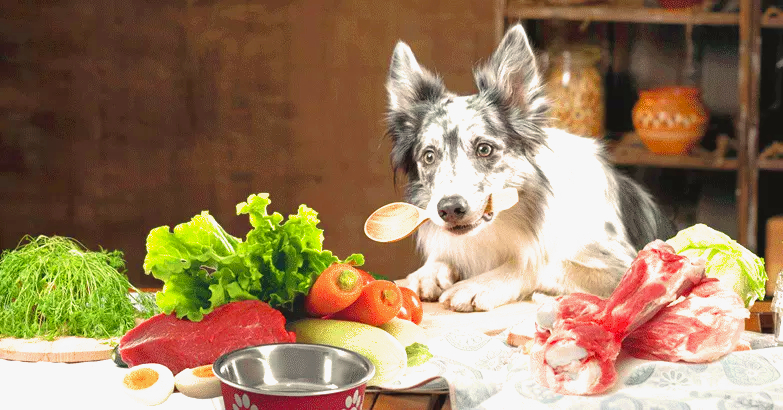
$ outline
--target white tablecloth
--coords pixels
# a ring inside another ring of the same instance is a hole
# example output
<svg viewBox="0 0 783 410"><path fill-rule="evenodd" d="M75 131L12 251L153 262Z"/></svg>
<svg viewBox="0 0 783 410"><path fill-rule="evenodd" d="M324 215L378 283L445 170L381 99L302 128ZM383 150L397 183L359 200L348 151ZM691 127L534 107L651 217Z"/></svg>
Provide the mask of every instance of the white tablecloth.
<svg viewBox="0 0 783 410"><path fill-rule="evenodd" d="M606 409L783 409L783 347L769 347L766 336L748 333L744 336L751 341L755 350L733 353L714 363L700 365L647 361L623 357L618 361L619 377L615 387L605 394L591 397L578 397L555 394L537 385L530 377L528 356L504 343L505 333L492 337L476 332L455 331L430 341L430 347L435 356L432 360L403 378L396 388L407 388L416 385L415 391L450 391L452 409L465 410L469 409L550 408L583 410ZM126 370L118 367L110 360L74 364L56 363L31 363L0 360L0 409L57 409L61 408L137 410L150 408L134 402L121 391L121 379ZM192 399L175 392L166 402L153 409L211 410L222 406L220 401ZM419 387L424 379L433 380Z"/></svg>
<svg viewBox="0 0 783 410"><path fill-rule="evenodd" d="M600 409L657 410L672 409L687 410L718 409L723 410L756 409L783 409L783 347L775 346L770 335L745 332L742 339L750 343L753 350L734 352L717 361L707 364L689 364L635 359L622 353L617 361L618 379L614 386L604 394L593 396L567 396L554 393L536 383L531 377L529 356L505 343L507 332L493 337L478 333L457 330L431 341L430 348L436 357L417 371L419 375L438 376L429 383L415 387L419 391L449 389L452 409L556 409L587 410ZM399 388L410 387L415 381L415 374L404 377L399 381Z"/></svg>
<svg viewBox="0 0 783 410"><path fill-rule="evenodd" d="M82 409L89 410L96 409L137 410L141 409L180 410L212 410L216 407L211 399L192 399L176 393L161 405L150 407L138 404L125 395L121 388L121 380L127 370L116 366L111 360L79 363L54 363L42 362L34 363L0 360L0 409L5 410L28 409L32 410L73 409Z"/></svg>

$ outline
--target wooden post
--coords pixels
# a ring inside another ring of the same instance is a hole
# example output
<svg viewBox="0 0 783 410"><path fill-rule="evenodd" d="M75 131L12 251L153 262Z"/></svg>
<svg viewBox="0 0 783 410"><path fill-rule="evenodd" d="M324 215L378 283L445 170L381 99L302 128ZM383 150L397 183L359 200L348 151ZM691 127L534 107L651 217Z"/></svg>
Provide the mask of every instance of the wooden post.
<svg viewBox="0 0 783 410"><path fill-rule="evenodd" d="M761 0L742 0L740 7L739 26L739 79L740 113L737 126L738 136L738 155L739 165L737 179L737 198L739 233L739 242L751 250L756 251L757 246L758 202L758 136L761 26Z"/></svg>

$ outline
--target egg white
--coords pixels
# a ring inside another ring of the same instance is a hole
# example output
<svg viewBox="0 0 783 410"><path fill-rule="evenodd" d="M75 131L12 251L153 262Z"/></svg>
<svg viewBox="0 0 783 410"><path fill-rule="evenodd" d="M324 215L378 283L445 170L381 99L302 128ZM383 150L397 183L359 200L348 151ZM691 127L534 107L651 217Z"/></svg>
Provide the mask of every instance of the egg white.
<svg viewBox="0 0 783 410"><path fill-rule="evenodd" d="M173 392L175 385L175 381L173 373L166 367L160 364L152 363L135 366L129 369L123 376L121 382L122 390L135 401L148 406L152 406L160 404L167 400ZM129 385L129 381L135 372L144 371L143 369L149 369L157 373L158 377L156 381L148 387L139 389L134 389Z"/></svg>
<svg viewBox="0 0 783 410"><path fill-rule="evenodd" d="M221 395L221 387L220 380L211 372L211 365L206 365L210 367L208 373L212 376L204 377L197 374L201 371L205 370L206 366L195 368L188 368L178 373L175 378L175 383L177 390L187 397L203 399L218 397Z"/></svg>

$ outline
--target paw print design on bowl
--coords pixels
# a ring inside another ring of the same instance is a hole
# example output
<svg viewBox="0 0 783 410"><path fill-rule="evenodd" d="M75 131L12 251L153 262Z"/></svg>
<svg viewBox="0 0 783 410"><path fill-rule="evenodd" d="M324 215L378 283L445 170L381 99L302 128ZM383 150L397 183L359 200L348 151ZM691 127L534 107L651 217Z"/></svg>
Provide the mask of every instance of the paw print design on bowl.
<svg viewBox="0 0 783 410"><path fill-rule="evenodd" d="M259 410L257 406L254 404L251 405L249 396L246 393L241 396L235 392L234 397L234 402L231 407L232 410Z"/></svg>
<svg viewBox="0 0 783 410"><path fill-rule="evenodd" d="M353 395L347 395L345 399L345 408L342 410L361 410L361 403L362 397L359 393L358 389L353 391Z"/></svg>

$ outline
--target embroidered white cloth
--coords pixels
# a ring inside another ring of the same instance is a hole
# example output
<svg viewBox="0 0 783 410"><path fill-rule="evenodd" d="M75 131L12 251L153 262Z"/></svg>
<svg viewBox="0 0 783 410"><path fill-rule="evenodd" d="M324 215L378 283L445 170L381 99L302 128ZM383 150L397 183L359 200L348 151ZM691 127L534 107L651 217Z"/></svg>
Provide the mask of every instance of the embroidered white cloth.
<svg viewBox="0 0 783 410"><path fill-rule="evenodd" d="M449 391L452 409L464 410L481 409L537 408L586 410L605 409L783 409L783 347L771 347L771 336L745 332L743 336L755 350L733 353L716 362L699 365L640 360L622 356L618 362L619 378L614 387L603 395L583 397L558 395L536 384L530 376L528 356L505 343L506 333L491 337L478 332L453 331L430 341L430 347L435 357L425 365L410 370L402 379L386 388L416 392ZM121 378L126 372L109 360L73 364L57 363L31 363L0 360L0 409L30 409L61 408L137 410L150 408L134 402L121 391ZM161 410L178 409L198 410L223 409L222 399L193 399L175 393L164 403L153 408Z"/></svg>
<svg viewBox="0 0 783 410"><path fill-rule="evenodd" d="M556 394L537 384L531 377L529 356L505 343L507 332L493 337L478 333L455 331L429 342L435 357L424 367L408 374L389 388L421 391L449 389L452 409L464 410L483 409L566 409L581 410L604 409L722 409L783 409L783 347L774 346L770 336L745 331L742 338L750 343L753 350L732 353L717 361L707 364L688 364L636 359L621 353L617 365L619 376L614 386L604 394L592 396L571 396ZM424 377L435 378L420 386Z"/></svg>

